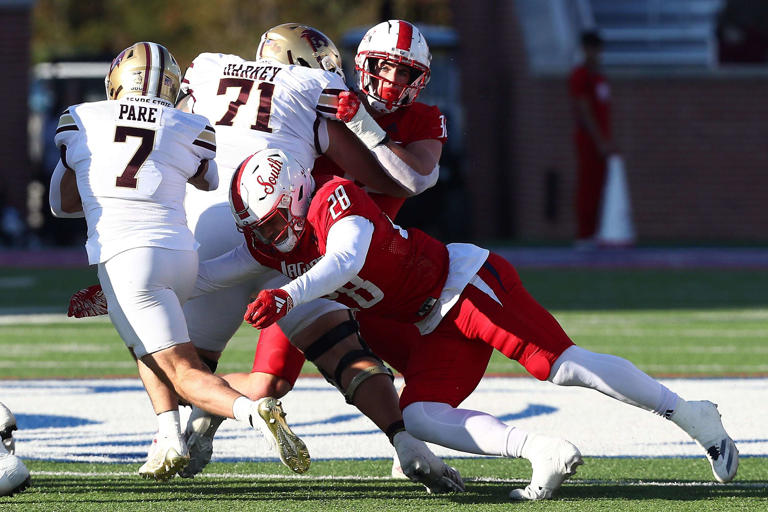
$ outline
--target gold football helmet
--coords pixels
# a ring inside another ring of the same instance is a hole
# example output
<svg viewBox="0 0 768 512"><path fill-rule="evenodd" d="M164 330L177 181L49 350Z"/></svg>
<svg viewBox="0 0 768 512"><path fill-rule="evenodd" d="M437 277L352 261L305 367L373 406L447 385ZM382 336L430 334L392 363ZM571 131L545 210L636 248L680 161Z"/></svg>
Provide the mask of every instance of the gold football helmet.
<svg viewBox="0 0 768 512"><path fill-rule="evenodd" d="M170 52L162 45L151 42L138 42L125 49L113 60L105 80L107 98L115 100L128 95L139 95L159 98L173 104L176 100L180 88L181 72L176 60Z"/></svg>
<svg viewBox="0 0 768 512"><path fill-rule="evenodd" d="M256 54L257 59L263 58L272 59L284 64L297 65L334 72L344 78L340 54L334 43L321 32L312 27L296 23L288 23L279 25L268 30L262 35Z"/></svg>

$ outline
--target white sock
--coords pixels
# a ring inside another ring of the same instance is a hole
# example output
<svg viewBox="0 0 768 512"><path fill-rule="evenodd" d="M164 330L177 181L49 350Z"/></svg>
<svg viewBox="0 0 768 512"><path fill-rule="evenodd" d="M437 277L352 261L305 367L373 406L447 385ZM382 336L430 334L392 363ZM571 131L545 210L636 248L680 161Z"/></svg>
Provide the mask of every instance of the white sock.
<svg viewBox="0 0 768 512"><path fill-rule="evenodd" d="M577 346L571 346L560 356L553 366L548 380L558 385L587 387L598 391L612 398L666 417L672 414L677 404L678 396L666 387L640 370L628 360L612 355L592 352Z"/></svg>
<svg viewBox="0 0 768 512"><path fill-rule="evenodd" d="M512 457L519 457L523 445L527 436L526 432L506 424L489 414L478 411L454 408L447 404L436 402L416 402L403 409L403 418L408 432L416 438L460 451L477 454Z"/></svg>
<svg viewBox="0 0 768 512"><path fill-rule="evenodd" d="M158 427L158 432L163 436L180 436L181 434L179 409L174 409L169 411L163 412L157 415Z"/></svg>
<svg viewBox="0 0 768 512"><path fill-rule="evenodd" d="M234 417L236 420L250 424L250 412L253 404L258 403L251 400L244 396L240 396L234 401L232 409Z"/></svg>

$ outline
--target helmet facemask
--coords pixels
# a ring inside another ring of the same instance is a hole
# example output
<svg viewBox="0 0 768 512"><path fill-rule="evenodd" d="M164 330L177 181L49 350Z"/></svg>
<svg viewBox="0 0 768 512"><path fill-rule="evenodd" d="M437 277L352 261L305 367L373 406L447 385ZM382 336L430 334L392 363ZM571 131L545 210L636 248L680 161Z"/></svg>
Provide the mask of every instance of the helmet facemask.
<svg viewBox="0 0 768 512"><path fill-rule="evenodd" d="M360 75L361 88L366 94L372 107L383 112L391 112L402 106L410 105L416 98L428 81L430 74L430 69L416 62L394 56L370 52L364 57L362 66L356 68ZM408 83L402 83L382 76L379 70L384 62L394 66L406 66L411 74Z"/></svg>
<svg viewBox="0 0 768 512"><path fill-rule="evenodd" d="M425 39L417 27L410 23L402 20L389 20L372 27L363 37L358 47L355 59L355 68L358 74L358 84L361 91L366 94L367 101L376 111L388 113L411 104L430 80L431 53ZM381 77L381 62L386 62L398 66L405 66L410 69L410 79L406 85Z"/></svg>
<svg viewBox="0 0 768 512"><path fill-rule="evenodd" d="M294 249L303 233L303 227L305 222L305 218L292 215L290 206L291 198L284 195L274 209L255 224L248 226L243 230L252 234L262 243L273 247L280 252L287 253ZM289 203L287 207L281 206L285 202Z"/></svg>

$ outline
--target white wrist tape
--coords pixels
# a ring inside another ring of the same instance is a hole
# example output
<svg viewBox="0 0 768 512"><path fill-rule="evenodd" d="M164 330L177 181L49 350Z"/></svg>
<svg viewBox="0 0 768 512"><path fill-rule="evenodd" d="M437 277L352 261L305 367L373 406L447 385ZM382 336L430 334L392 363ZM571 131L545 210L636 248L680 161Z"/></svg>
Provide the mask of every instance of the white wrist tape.
<svg viewBox="0 0 768 512"><path fill-rule="evenodd" d="M387 135L384 129L379 126L378 124L361 104L356 114L346 125L370 150L377 146L387 139Z"/></svg>
<svg viewBox="0 0 768 512"><path fill-rule="evenodd" d="M419 194L436 184L439 176L439 165L435 165L434 169L427 175L421 175L413 169L393 152L390 148L385 145L378 145L371 150L387 174L403 188L413 195Z"/></svg>

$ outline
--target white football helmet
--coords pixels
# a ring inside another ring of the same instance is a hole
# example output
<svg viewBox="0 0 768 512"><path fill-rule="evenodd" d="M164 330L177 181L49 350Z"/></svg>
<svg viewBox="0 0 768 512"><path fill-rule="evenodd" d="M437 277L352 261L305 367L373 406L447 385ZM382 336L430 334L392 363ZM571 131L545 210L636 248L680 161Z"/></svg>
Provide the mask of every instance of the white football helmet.
<svg viewBox="0 0 768 512"><path fill-rule="evenodd" d="M180 88L181 78L181 72L176 60L170 52L162 45L151 42L138 42L125 49L112 61L109 72L105 78L105 86L108 99L116 100L128 95L138 95L159 98L171 104L175 103Z"/></svg>
<svg viewBox="0 0 768 512"><path fill-rule="evenodd" d="M430 80L430 71L431 55L426 41L418 28L408 22L400 20L389 20L373 27L365 34L358 47L355 62L359 80L359 87L366 95L371 107L380 112L392 112L399 107L411 104ZM401 86L380 76L377 67L381 60L408 66L411 70L411 81L407 86Z"/></svg>
<svg viewBox="0 0 768 512"><path fill-rule="evenodd" d="M296 245L302 233L309 208L311 196L314 190L314 182L309 171L281 150L272 148L267 148L252 155L241 163L233 177L230 188L230 205L239 230L247 233L251 233L261 242L272 246L280 252L290 252Z"/></svg>
<svg viewBox="0 0 768 512"><path fill-rule="evenodd" d="M306 67L322 69L333 72L344 78L340 53L335 45L328 37L318 30L306 25L295 23L286 23L274 27L266 31L262 36L256 52L256 59L266 58L273 59L286 65L298 65Z"/></svg>

